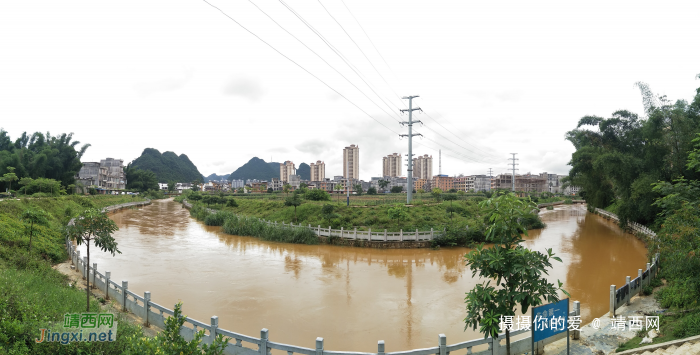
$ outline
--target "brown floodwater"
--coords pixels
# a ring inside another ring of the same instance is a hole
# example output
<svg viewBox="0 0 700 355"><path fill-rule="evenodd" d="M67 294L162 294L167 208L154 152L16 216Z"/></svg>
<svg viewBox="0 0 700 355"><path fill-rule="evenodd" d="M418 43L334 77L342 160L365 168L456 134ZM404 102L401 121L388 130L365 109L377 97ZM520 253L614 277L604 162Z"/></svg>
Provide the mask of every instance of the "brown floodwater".
<svg viewBox="0 0 700 355"><path fill-rule="evenodd" d="M93 251L91 259L98 263L98 270L111 272L114 281L128 280L130 290L139 294L149 290L155 302L170 308L182 300L184 314L207 323L212 315L218 315L220 328L258 337L261 328L268 328L273 341L314 348L316 337L324 337L326 350L376 352L377 340L386 340L386 351L397 351L436 346L440 332L446 334L448 344L481 338L475 331L464 331L464 294L481 281L474 279L462 259L468 248L416 249L386 250L319 245L301 245L259 241L255 238L228 235L221 232L219 227L208 227L190 217L188 211L171 200L157 201L140 209L124 210L110 215L120 228L114 235L122 254L113 257L109 254ZM542 210L541 217L548 227L530 232L524 245L540 252L550 247L564 262L555 262L549 276L549 281L561 280L572 299L580 301L584 323L608 312L609 285L620 285L646 264L646 248L634 236L622 232L614 223L587 212L584 205L562 205L551 211Z"/></svg>

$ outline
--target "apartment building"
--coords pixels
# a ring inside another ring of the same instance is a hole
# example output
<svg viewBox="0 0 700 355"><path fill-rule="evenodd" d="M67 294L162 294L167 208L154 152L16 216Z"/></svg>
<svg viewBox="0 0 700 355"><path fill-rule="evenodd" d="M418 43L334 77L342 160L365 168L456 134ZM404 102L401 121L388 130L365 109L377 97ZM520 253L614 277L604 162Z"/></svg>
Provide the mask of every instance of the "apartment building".
<svg viewBox="0 0 700 355"><path fill-rule="evenodd" d="M402 158L401 154L394 153L383 158L383 176L400 177L402 174L401 163L402 165Z"/></svg>
<svg viewBox="0 0 700 355"><path fill-rule="evenodd" d="M94 187L101 191L126 189L126 177L124 172L123 159L107 158L99 162L85 162L79 172L76 181L86 187Z"/></svg>
<svg viewBox="0 0 700 355"><path fill-rule="evenodd" d="M447 175L438 175L434 176L431 183L433 189L434 188L438 188L442 190L444 192L446 192L454 188L454 178Z"/></svg>
<svg viewBox="0 0 700 355"><path fill-rule="evenodd" d="M458 191L463 191L467 192L471 189L473 189L473 177L471 176L459 176L453 178L453 184L454 188Z"/></svg>
<svg viewBox="0 0 700 355"><path fill-rule="evenodd" d="M290 161L285 161L284 163L280 163L280 180L284 183L288 183L289 181L289 177L292 175L296 175L296 169L294 163Z"/></svg>
<svg viewBox="0 0 700 355"><path fill-rule="evenodd" d="M426 154L413 159L413 173L412 175L414 179L420 179L431 180L433 176L433 164L432 157Z"/></svg>
<svg viewBox="0 0 700 355"><path fill-rule="evenodd" d="M321 181L325 180L325 163L319 160L315 163L311 163L309 164L310 168L310 181Z"/></svg>
<svg viewBox="0 0 700 355"><path fill-rule="evenodd" d="M543 173L538 175L529 173L521 175L515 175L515 191L530 192L544 192L549 190L547 173ZM491 189L503 189L512 190L513 186L513 179L512 175L502 174L497 176L491 181Z"/></svg>
<svg viewBox="0 0 700 355"><path fill-rule="evenodd" d="M345 147L343 151L343 177L347 178L359 180L359 147L353 144L348 147Z"/></svg>

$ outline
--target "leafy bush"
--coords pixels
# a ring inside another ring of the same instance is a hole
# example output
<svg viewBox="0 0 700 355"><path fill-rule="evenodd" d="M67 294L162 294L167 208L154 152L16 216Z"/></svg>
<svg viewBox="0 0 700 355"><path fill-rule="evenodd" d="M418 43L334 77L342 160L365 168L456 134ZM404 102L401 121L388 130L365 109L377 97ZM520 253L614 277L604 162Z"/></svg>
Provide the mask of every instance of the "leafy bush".
<svg viewBox="0 0 700 355"><path fill-rule="evenodd" d="M327 201L331 199L331 197L329 193L323 190L317 189L312 189L314 190L309 190L305 193L305 197L307 200L316 201Z"/></svg>
<svg viewBox="0 0 700 355"><path fill-rule="evenodd" d="M212 214L208 214L204 219L204 223L209 226L223 226L224 223L226 219L234 215L233 214L233 213L225 211L216 211L218 212Z"/></svg>
<svg viewBox="0 0 700 355"><path fill-rule="evenodd" d="M284 226L266 223L256 218L245 217L241 216L232 215L224 222L222 230L226 233L234 235L258 237L263 240L302 244L318 244L318 238L310 228Z"/></svg>
<svg viewBox="0 0 700 355"><path fill-rule="evenodd" d="M700 334L700 312L695 312L685 315L676 325L673 330L673 336L680 338L684 338L694 336Z"/></svg>
<svg viewBox="0 0 700 355"><path fill-rule="evenodd" d="M403 190L403 186L396 186L392 187L390 191L392 192L390 193L401 193Z"/></svg>
<svg viewBox="0 0 700 355"><path fill-rule="evenodd" d="M230 198L226 200L226 206L229 207L238 207L238 203L232 198Z"/></svg>
<svg viewBox="0 0 700 355"><path fill-rule="evenodd" d="M672 281L665 287L660 289L655 296L663 308L677 308L682 309L688 307L693 307L697 306L698 300L700 298L700 294L698 294L698 290L694 288L694 282L689 278L673 281Z"/></svg>

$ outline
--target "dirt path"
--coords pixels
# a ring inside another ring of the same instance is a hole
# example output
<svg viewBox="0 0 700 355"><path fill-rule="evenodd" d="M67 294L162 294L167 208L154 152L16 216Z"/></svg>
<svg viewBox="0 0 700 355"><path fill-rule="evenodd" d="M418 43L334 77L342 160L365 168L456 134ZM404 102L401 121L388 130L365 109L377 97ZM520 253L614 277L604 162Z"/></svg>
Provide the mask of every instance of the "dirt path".
<svg viewBox="0 0 700 355"><path fill-rule="evenodd" d="M147 327L144 326L144 320L129 312L123 312L121 307L115 300L109 300L104 303L102 307L106 307L109 312L123 316L128 322L141 326L141 327L145 336L153 337L162 330L154 325ZM78 289L85 292L87 284L78 270L73 266L72 261L68 260L66 262L54 265L52 268L69 277L68 285L72 285L75 284ZM105 299L105 295L103 291L95 288L91 284L91 296L97 300Z"/></svg>

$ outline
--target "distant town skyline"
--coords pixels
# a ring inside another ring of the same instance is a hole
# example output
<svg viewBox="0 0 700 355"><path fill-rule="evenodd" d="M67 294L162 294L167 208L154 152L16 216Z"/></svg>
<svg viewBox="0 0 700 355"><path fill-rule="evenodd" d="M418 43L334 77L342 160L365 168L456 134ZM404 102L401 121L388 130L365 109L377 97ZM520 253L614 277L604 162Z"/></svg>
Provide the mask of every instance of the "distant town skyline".
<svg viewBox="0 0 700 355"><path fill-rule="evenodd" d="M255 156L280 162L325 162L326 176L342 175L342 149L351 144L360 145L360 178L365 179L383 174L382 157L396 152L407 158L406 128L398 123L408 118L398 113L408 105L401 96L421 95L412 102L424 110L416 113L414 131L424 135L414 139L414 155L433 155L434 173L438 172L438 150L442 149L442 172L446 175L507 173L509 153L518 153L520 172L567 174L573 147L564 137L584 115L610 117L615 110L626 109L643 116L642 98L634 83L640 81L672 100L691 99L700 83L700 47L691 45L689 34L700 33L700 24L694 17L700 10L698 2L672 1L659 6L635 3L592 1L583 6L553 2L525 3L510 1L498 3L394 1L313 2L291 1L287 4L316 29L340 56L280 3L211 2L242 25L245 29L205 2L170 1L103 3L68 1L5 2L0 4L0 32L13 34L2 38L0 126L14 139L26 132L74 133L74 140L91 144L82 161L99 161L107 156L130 162L148 147L187 155L204 176L229 174Z"/></svg>

